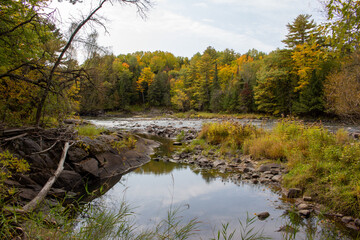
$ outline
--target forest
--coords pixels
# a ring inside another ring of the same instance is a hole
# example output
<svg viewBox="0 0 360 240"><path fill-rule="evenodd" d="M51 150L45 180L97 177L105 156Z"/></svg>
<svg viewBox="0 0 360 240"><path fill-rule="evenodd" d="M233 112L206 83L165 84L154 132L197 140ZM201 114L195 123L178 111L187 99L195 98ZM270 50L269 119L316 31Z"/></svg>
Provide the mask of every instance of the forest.
<svg viewBox="0 0 360 240"><path fill-rule="evenodd" d="M316 117L325 115L351 119L360 118L359 43L359 1L345 0L324 1L324 9L327 14L327 22L315 23L310 14L301 14L285 26L288 33L282 41L286 47L267 53L252 49L245 53L239 53L232 49L219 51L210 46L202 52L197 53L189 59L164 51L143 52L115 55L101 50L97 43L98 33L93 31L81 34L82 27L94 20L92 14L73 24L69 34L59 30L51 15L41 12L50 2L43 0L19 1L7 0L1 4L0 49L0 114L2 125L41 124L55 123L71 115L113 111L127 111L134 105L148 107L164 107L178 111L187 111L191 110L227 113L264 113L277 116L284 115L307 116ZM85 42L87 59L81 64L75 60L74 54L76 42ZM148 1L121 1L130 4L135 4L143 15L148 7ZM93 14L108 1L102 1Z"/></svg>

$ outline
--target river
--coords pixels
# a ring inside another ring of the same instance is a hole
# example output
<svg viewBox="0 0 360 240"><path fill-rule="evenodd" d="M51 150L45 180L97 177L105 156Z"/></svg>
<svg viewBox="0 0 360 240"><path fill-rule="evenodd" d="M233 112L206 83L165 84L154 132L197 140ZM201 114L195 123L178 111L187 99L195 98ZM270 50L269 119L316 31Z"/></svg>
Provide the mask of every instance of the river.
<svg viewBox="0 0 360 240"><path fill-rule="evenodd" d="M96 199L92 203L116 211L123 201L130 203L136 213L136 223L138 230L151 229L162 220L166 218L168 211L175 209L179 209L177 216L182 217L185 222L195 218L200 222L197 234L190 239L211 239L221 228L222 224L229 224L230 233L235 229L235 239L239 239L240 229L239 221L245 225L247 216L255 217L256 221L252 225L256 230L263 231L263 235L275 239L354 239L344 229L329 220L316 217L304 219L291 211L291 203L283 199L277 190L264 185L232 181L231 176L212 170L205 170L192 165L185 165L176 163L157 161L153 161L123 176L120 181L104 194ZM143 131L148 125L155 124L159 126L190 127L199 130L203 123L215 120L201 120L145 119L141 118L133 119L113 119L95 119L89 120L94 124L108 128L113 128ZM177 150L170 139L156 138L163 144L153 156L168 155ZM275 121L265 122L260 121L240 120L244 123L248 122L270 129ZM256 218L256 213L269 212L270 216L265 220L261 221ZM290 226L297 233L281 231L285 226Z"/></svg>

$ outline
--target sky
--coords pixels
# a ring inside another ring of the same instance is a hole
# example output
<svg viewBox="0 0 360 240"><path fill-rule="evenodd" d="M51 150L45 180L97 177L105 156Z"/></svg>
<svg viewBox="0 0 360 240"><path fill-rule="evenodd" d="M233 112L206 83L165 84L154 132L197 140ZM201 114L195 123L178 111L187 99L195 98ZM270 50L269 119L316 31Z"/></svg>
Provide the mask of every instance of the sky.
<svg viewBox="0 0 360 240"><path fill-rule="evenodd" d="M292 22L300 14L310 14L317 24L326 21L319 0L193 0L152 0L153 5L144 20L138 13L133 4L127 5L116 3L105 5L98 13L106 19L105 24L107 32L101 27L98 28L99 37L97 42L102 46L107 47L115 55L131 53L138 51L154 51L158 50L170 52L176 56L191 57L198 52L202 53L209 45L220 51L231 49L238 53L244 53L253 48L267 53L278 48L284 48L282 41L287 33L286 25ZM97 0L85 0L81 3L73 5L67 2L58 2L54 0L51 7L56 9L64 24L69 23L69 19L79 18L81 14L87 14L91 6L96 6Z"/></svg>

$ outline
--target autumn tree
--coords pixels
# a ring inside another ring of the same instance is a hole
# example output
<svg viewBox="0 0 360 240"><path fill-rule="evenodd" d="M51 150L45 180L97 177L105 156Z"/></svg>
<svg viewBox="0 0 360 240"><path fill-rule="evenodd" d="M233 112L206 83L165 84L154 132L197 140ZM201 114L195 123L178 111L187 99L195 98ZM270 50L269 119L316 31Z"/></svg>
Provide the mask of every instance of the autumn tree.
<svg viewBox="0 0 360 240"><path fill-rule="evenodd" d="M360 52L356 52L351 55L351 57L343 66L340 71L332 73L328 78L325 84L325 94L327 101L327 106L329 110L344 118L359 119L360 117Z"/></svg>

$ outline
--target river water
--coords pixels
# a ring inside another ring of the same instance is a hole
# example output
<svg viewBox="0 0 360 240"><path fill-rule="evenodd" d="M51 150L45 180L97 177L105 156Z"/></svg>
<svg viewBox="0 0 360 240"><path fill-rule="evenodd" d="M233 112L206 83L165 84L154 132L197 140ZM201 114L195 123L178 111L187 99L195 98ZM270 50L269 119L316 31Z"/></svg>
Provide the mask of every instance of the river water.
<svg viewBox="0 0 360 240"><path fill-rule="evenodd" d="M248 183L236 183L231 180L231 176L211 170L200 169L193 165L184 165L176 163L152 161L147 164L123 176L119 182L103 195L96 199L91 203L116 211L123 201L128 202L136 214L136 223L138 230L151 229L162 220L166 218L169 211L178 209L177 217L183 218L184 223L196 217L199 223L197 234L189 239L211 239L221 228L222 224L229 224L229 233L235 230L235 239L240 239L240 222L245 225L247 216L256 218L256 222L250 226L260 231L266 236L272 239L353 239L349 234L328 220L321 220L315 217L304 220L291 211L291 203L282 199L279 192L264 185ZM159 120L145 119L92 119L92 123L109 128L116 128L136 130L144 130L148 125L155 124L159 126L188 127L199 129L203 123L211 120L175 120L163 119ZM158 138L162 145L154 155L167 155L177 150L172 144L171 140ZM255 213L270 212L270 217L263 221L257 220ZM255 125L270 128L275 122L264 123L260 121L252 121ZM280 231L285 225L296 231L287 232Z"/></svg>

